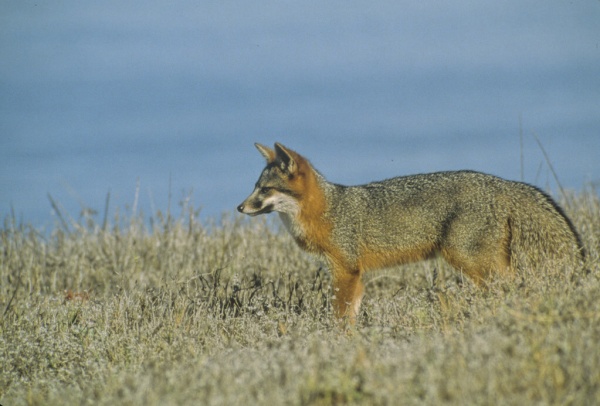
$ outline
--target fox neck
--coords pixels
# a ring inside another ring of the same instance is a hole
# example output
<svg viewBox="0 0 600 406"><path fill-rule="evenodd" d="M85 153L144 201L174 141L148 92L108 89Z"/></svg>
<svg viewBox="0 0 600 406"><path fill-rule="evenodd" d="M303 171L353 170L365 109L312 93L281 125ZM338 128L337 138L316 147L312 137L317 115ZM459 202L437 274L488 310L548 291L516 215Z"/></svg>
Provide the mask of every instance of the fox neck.
<svg viewBox="0 0 600 406"><path fill-rule="evenodd" d="M327 218L329 195L332 185L319 173L306 162L306 166L303 179L303 188L301 193L299 194L297 210L291 212L279 213L282 222L301 248L307 251L315 253L322 253L329 242L331 230L331 225Z"/></svg>

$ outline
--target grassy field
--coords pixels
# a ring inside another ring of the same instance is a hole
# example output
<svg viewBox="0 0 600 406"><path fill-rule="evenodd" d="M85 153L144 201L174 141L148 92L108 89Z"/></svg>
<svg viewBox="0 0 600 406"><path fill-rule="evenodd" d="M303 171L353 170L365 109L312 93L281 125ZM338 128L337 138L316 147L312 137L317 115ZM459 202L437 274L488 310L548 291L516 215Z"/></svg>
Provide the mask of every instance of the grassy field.
<svg viewBox="0 0 600 406"><path fill-rule="evenodd" d="M107 224L87 215L77 222L64 218L46 235L7 217L1 230L0 251L0 402L3 406L63 404L118 405L243 404L294 405L325 404L428 404L585 405L600 404L600 201L596 192L577 193L562 202L580 233L588 251L587 272L570 270L559 275L530 271L511 281L494 280L487 291L476 288L439 259L366 275L366 293L358 324L350 334L339 330L332 319L330 276L317 260L301 252L274 219L227 217L208 225L195 220L197 213L184 205L181 215L154 214L150 222L141 215L117 216Z"/></svg>

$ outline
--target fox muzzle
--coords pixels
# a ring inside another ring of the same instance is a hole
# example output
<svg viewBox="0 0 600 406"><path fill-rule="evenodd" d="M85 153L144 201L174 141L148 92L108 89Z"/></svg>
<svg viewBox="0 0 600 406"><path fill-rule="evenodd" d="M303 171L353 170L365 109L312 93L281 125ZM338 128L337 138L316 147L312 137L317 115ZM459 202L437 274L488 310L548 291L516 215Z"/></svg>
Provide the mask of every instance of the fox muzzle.
<svg viewBox="0 0 600 406"><path fill-rule="evenodd" d="M272 212L274 207L271 203L261 208L257 208L256 210L249 209L246 205L246 202L244 202L238 206L237 209L240 213L246 214L251 216L255 216Z"/></svg>

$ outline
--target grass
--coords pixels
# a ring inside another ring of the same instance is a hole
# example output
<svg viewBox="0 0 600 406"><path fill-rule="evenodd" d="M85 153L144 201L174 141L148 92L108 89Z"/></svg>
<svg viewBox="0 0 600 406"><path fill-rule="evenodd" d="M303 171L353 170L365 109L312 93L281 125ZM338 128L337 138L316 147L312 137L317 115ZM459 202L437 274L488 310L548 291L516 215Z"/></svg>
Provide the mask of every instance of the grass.
<svg viewBox="0 0 600 406"><path fill-rule="evenodd" d="M194 210L185 206L177 219L157 212L148 224L141 215L121 216L97 223L89 212L78 222L63 218L47 235L7 217L0 233L0 405L92 404L97 405L264 404L321 405L338 404L561 404L598 404L600 395L600 200L593 190L569 196L563 203L588 249L588 273L570 270L560 275L530 271L512 281L494 280L488 290L477 289L439 259L366 275L366 293L357 327L350 335L337 328L332 316L330 276L318 261L301 252L286 233L268 219L229 217L207 224L198 222Z"/></svg>

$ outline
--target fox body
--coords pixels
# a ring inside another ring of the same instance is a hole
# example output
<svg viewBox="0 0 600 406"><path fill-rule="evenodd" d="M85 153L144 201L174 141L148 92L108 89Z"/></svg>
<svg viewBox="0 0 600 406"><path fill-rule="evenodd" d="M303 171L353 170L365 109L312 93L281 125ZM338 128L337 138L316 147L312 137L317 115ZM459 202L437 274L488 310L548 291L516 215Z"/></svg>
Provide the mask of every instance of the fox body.
<svg viewBox="0 0 600 406"><path fill-rule="evenodd" d="M549 264L574 268L581 263L584 255L580 239L572 224L560 208L549 196L533 186L473 171L440 172L399 177L359 186L343 186L328 182L304 157L276 142L274 149L255 144L267 163L250 196L238 207L238 211L252 216L276 211L301 249L324 256L332 273L335 294L334 309L338 317L348 317L353 323L358 313L363 291L361 276L365 271L422 260L440 254L454 267L481 285L491 273L513 274L519 269Z"/></svg>

